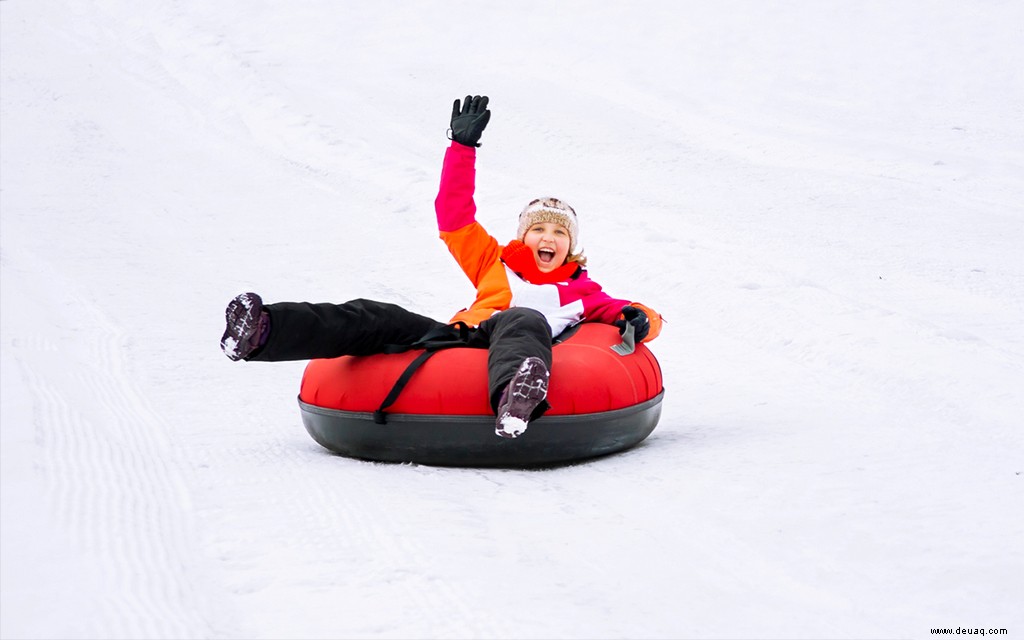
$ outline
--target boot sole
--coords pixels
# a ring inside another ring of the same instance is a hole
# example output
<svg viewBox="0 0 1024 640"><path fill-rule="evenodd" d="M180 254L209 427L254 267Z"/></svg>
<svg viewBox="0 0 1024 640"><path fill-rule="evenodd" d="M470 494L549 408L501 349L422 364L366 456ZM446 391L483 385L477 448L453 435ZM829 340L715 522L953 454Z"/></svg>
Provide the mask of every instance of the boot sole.
<svg viewBox="0 0 1024 640"><path fill-rule="evenodd" d="M249 341L257 329L259 316L262 309L262 300L257 294L241 294L230 302L225 311L226 329L220 343L222 349L229 359L235 361L242 360L254 350L249 347Z"/></svg>
<svg viewBox="0 0 1024 640"><path fill-rule="evenodd" d="M540 358L527 358L513 377L509 384L510 392L507 405L499 406L495 430L497 435L508 438L515 438L523 433L534 410L546 398L550 373Z"/></svg>

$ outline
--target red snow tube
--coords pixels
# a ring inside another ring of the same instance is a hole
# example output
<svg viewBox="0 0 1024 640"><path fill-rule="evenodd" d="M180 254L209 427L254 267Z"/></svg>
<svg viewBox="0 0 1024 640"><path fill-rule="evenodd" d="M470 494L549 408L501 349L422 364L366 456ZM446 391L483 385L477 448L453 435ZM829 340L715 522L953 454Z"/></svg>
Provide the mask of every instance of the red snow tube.
<svg viewBox="0 0 1024 640"><path fill-rule="evenodd" d="M660 416L663 387L660 365L644 344L638 345L633 353L622 357L610 349L621 340L617 328L597 323L581 325L569 338L555 345L548 397L551 408L516 439L501 438L494 433L495 418L488 402L486 349L456 348L435 352L413 375L387 413L384 425L373 416L404 371L423 351L415 350L400 354L313 360L305 368L299 398L304 426L316 442L335 453L365 459L449 466L528 466L564 462L618 452L638 444L653 431Z"/></svg>

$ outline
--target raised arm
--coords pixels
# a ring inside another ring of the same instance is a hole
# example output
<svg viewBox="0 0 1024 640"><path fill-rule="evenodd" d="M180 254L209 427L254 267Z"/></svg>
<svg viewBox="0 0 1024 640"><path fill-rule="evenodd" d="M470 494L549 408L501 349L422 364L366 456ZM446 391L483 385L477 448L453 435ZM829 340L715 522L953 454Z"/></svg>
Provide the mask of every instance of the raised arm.
<svg viewBox="0 0 1024 640"><path fill-rule="evenodd" d="M449 131L449 135L453 143L446 152L438 195L435 201L435 208L439 231L444 232L455 231L475 221L476 206L473 197L475 186L475 169L476 147L480 146L479 140L492 114L487 108L488 96L467 96L461 106L458 98L454 101Z"/></svg>
<svg viewBox="0 0 1024 640"><path fill-rule="evenodd" d="M435 209L440 236L464 272L475 287L479 287L487 272L497 261L500 254L500 244L475 220L476 206L474 201L476 148L479 144L480 136L490 117L490 111L486 109L488 98L467 96L461 108L459 100L455 100L449 132L453 141L445 154L438 195L435 200Z"/></svg>

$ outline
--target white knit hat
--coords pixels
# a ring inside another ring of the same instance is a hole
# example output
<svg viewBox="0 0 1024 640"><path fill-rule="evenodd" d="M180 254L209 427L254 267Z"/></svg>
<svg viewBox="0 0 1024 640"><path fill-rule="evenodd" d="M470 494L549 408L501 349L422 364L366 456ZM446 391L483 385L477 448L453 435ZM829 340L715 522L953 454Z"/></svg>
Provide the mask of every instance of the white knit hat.
<svg viewBox="0 0 1024 640"><path fill-rule="evenodd" d="M544 222L552 222L560 225L568 229L570 241L569 255L575 254L579 230L577 216L572 207L557 198L547 197L532 200L523 210L520 215L517 235L517 239L522 241L528 231L534 224Z"/></svg>

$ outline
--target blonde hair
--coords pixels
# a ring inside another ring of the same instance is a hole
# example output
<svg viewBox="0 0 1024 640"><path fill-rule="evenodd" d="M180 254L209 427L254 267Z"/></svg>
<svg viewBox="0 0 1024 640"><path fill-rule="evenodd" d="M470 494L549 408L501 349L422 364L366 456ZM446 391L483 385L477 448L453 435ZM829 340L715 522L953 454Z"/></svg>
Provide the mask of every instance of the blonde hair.
<svg viewBox="0 0 1024 640"><path fill-rule="evenodd" d="M566 263L574 262L578 264L581 268L585 268L587 263L587 259L582 250L574 255L569 255L566 259Z"/></svg>

